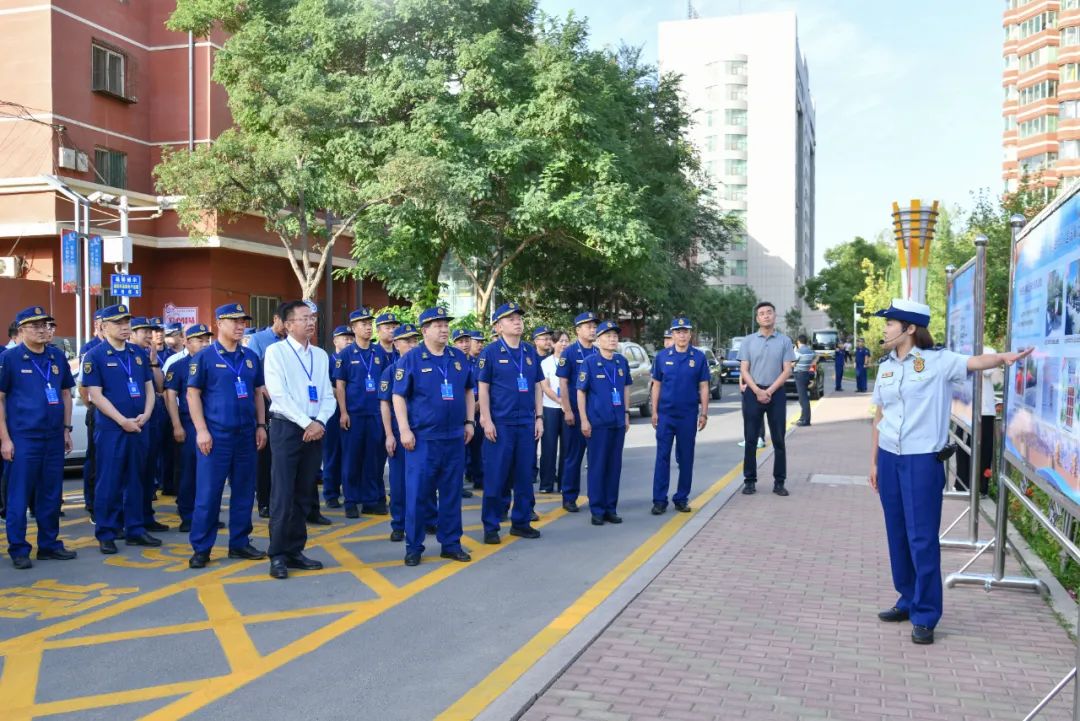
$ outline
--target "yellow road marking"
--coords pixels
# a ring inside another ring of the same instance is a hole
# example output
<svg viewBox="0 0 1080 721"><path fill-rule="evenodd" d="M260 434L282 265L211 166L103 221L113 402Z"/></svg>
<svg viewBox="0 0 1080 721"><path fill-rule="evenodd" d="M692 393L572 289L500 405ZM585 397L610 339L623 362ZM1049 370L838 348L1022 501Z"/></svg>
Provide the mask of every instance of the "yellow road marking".
<svg viewBox="0 0 1080 721"><path fill-rule="evenodd" d="M169 697L189 693L206 683L207 679L172 683L130 690L112 692L38 704L28 708L11 709L17 719L29 719L42 716L66 713Z"/></svg>
<svg viewBox="0 0 1080 721"><path fill-rule="evenodd" d="M246 631L243 618L232 603L221 584L198 588L198 598L206 610L208 617L233 672L249 667L256 662L260 657L250 636Z"/></svg>

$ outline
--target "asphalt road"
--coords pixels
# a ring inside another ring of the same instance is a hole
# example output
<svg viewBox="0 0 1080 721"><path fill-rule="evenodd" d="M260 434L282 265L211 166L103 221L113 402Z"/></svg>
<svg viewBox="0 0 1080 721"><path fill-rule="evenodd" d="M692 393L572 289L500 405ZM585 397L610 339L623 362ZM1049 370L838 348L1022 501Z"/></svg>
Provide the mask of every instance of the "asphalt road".
<svg viewBox="0 0 1080 721"><path fill-rule="evenodd" d="M567 515L556 496L538 496L540 540L509 539L499 546L482 546L478 497L465 502L466 545L475 557L470 565L441 561L430 547L419 568L402 566L403 545L390 543L386 518L347 521L340 511L324 511L335 524L310 528L309 554L327 564L322 572L295 573L285 583L268 578L268 563L225 560L224 537L209 568L198 572L187 569L188 540L176 531L159 534L167 544L159 549L121 548L118 556L101 557L81 505L80 482L70 479L61 537L81 554L74 562L36 561L33 570L18 573L0 561L0 704L6 718L134 719L211 718L408 720L436 718L592 589L592 593L611 593L599 582L653 536L674 515L650 516L654 437L647 419L635 418L627 439L619 507L623 525L590 526L588 512ZM742 461L741 424L735 387L726 385L724 399L712 402L709 426L698 436L694 494L708 487ZM170 498L163 498L158 520L177 527ZM266 523L256 518L255 545L266 547Z"/></svg>

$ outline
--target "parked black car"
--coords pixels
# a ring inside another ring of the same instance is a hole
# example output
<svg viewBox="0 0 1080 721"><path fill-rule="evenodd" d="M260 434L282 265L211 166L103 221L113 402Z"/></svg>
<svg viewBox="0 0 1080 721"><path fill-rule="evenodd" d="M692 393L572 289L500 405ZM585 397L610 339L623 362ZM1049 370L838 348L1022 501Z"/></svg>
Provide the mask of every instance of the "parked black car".
<svg viewBox="0 0 1080 721"><path fill-rule="evenodd" d="M825 376L824 372L818 373L818 364L824 361L818 356L811 365L809 380L809 398L816 401L825 395ZM793 373L785 382L785 396L791 398L797 398L798 396L794 375Z"/></svg>
<svg viewBox="0 0 1080 721"><path fill-rule="evenodd" d="M710 370L710 377L709 382L710 398L713 400L720 400L722 395L723 371L722 364L711 348L698 347L698 349L704 353Z"/></svg>
<svg viewBox="0 0 1080 721"><path fill-rule="evenodd" d="M740 363L737 359L738 349L728 349L724 351L724 356L721 362L721 380L725 383L737 383L739 379L740 369Z"/></svg>

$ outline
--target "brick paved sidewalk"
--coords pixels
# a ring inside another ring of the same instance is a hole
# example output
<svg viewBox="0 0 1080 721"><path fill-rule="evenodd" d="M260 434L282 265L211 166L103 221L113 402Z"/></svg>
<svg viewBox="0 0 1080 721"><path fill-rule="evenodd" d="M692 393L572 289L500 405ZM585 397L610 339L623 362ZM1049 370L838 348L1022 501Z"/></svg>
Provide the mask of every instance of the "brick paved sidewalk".
<svg viewBox="0 0 1080 721"><path fill-rule="evenodd" d="M1073 665L1074 646L1046 603L1033 593L963 587L945 591L945 612L933 646L912 645L909 624L878 623L875 613L893 602L880 502L867 485L828 485L809 481L813 474L865 475L869 456L869 395L831 394L815 408L813 427L799 429L788 438L790 498L769 494L771 463L764 464L757 496L735 495L647 588L613 622L521 718L529 721L568 719L856 719L861 720L907 718L929 721L1020 719ZM1039 719L1071 719L1072 689L1054 700ZM963 551L943 551L943 572L955 571L969 555Z"/></svg>

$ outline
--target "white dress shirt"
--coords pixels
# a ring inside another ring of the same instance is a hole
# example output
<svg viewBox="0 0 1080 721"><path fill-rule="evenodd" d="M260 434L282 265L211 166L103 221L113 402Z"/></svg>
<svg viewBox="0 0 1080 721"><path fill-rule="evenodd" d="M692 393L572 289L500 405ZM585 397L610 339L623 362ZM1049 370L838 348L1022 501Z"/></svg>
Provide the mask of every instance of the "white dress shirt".
<svg viewBox="0 0 1080 721"><path fill-rule="evenodd" d="M263 361L265 386L271 398L270 411L290 419L301 428L307 428L313 418L325 425L337 407L329 377L329 361L327 353L322 349L310 344L303 346L289 336L282 342L275 343L267 347ZM314 386L317 400L311 401L309 386Z"/></svg>
<svg viewBox="0 0 1080 721"><path fill-rule="evenodd" d="M186 346L183 350L173 354L166 360L161 370L163 374L168 372L172 365L188 357L189 354Z"/></svg>

